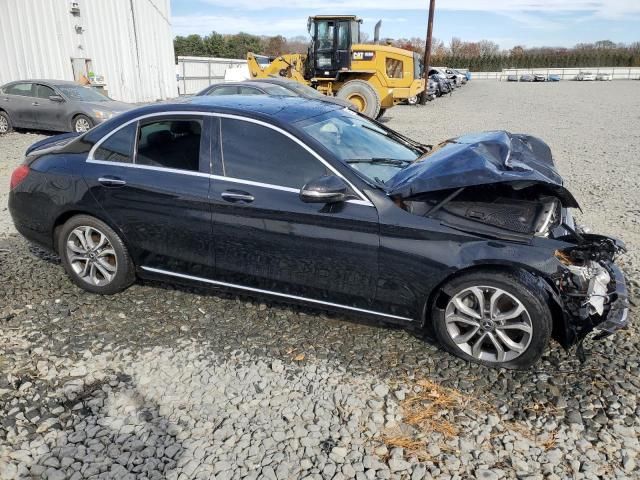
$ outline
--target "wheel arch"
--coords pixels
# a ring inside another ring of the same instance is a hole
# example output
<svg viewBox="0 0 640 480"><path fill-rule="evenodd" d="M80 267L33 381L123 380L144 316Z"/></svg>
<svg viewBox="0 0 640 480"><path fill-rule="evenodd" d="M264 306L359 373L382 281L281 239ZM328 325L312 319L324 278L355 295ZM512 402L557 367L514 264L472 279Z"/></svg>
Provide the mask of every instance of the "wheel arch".
<svg viewBox="0 0 640 480"><path fill-rule="evenodd" d="M530 281L538 284L548 295L545 300L550 310L552 318L552 337L556 339L566 348L569 342L566 337L567 323L558 293L552 281L542 273L522 265L513 265L485 263L487 264L476 264L459 269L442 279L431 292L422 307L420 320L421 328L431 332L432 324L430 312L434 306L444 306L448 298L445 285L453 280L469 274L479 272L508 273L523 276Z"/></svg>
<svg viewBox="0 0 640 480"><path fill-rule="evenodd" d="M58 254L58 232L68 220L76 216L84 215L93 217L103 222L116 232L129 251L131 251L126 237L120 229L110 220L106 214L102 215L93 211L80 209L70 209L72 210L65 211L56 217L51 230L53 250Z"/></svg>

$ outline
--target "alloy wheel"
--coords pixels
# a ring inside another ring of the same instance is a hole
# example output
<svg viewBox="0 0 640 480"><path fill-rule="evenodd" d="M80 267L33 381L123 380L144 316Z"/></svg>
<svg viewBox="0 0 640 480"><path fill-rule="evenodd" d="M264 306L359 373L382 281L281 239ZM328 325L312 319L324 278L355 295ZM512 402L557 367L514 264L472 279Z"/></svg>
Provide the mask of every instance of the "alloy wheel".
<svg viewBox="0 0 640 480"><path fill-rule="evenodd" d="M75 131L78 133L83 133L89 130L91 127L89 123L86 119L82 118L80 118L75 121Z"/></svg>
<svg viewBox="0 0 640 480"><path fill-rule="evenodd" d="M114 278L117 272L118 263L115 251L106 235L94 227L86 226L80 226L71 231L67 239L66 246L67 257L72 269L79 278L92 285L101 286L108 285Z"/></svg>
<svg viewBox="0 0 640 480"><path fill-rule="evenodd" d="M500 363L514 360L526 351L533 337L533 327L529 313L523 303L506 291L495 287L477 286L462 290L451 298L445 310L445 321L447 334L460 350L478 360Z"/></svg>
<svg viewBox="0 0 640 480"><path fill-rule="evenodd" d="M9 129L9 124L7 120L4 116L0 116L0 134L7 133Z"/></svg>

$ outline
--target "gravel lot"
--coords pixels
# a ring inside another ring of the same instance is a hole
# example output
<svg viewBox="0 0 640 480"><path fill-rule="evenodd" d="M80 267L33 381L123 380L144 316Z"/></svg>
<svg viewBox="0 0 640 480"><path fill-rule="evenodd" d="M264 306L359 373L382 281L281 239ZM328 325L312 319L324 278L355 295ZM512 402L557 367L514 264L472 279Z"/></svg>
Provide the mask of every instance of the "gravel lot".
<svg viewBox="0 0 640 480"><path fill-rule="evenodd" d="M70 283L56 259L27 244L13 230L6 207L8 178L27 146L43 136L22 131L0 138L0 479L40 477L51 479L78 478L335 478L481 478L640 478L639 336L637 326L593 346L584 366L554 343L535 370L523 372L494 370L461 362L418 334L340 315L220 293L156 283L137 284L122 294L104 298L87 294ZM597 231L623 237L632 251L621 260L637 296L640 278L639 172L640 130L640 82L521 84L473 81L449 98L440 99L424 107L398 107L388 113L387 125L431 143L472 130L505 129L538 135L550 143L562 173L584 209L581 220Z"/></svg>

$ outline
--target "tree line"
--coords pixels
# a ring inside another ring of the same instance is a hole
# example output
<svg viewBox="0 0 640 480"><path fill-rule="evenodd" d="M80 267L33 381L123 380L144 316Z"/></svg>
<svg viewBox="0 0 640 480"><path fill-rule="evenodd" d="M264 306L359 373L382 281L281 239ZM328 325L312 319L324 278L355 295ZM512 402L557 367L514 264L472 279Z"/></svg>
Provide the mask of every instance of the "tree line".
<svg viewBox="0 0 640 480"><path fill-rule="evenodd" d="M470 43L454 36L448 44L434 38L432 50L432 64L449 66L455 68L466 68L472 71L499 71L506 68L559 68L582 67L629 67L640 66L640 42L624 44L603 40L592 43L582 43L570 48L562 47L534 47L516 46L508 50L502 50L498 44L488 39ZM272 56L288 53L306 53L309 42L308 37L302 36L287 38L283 36L259 36L241 32L237 34L221 34L214 31L208 35L177 36L174 40L175 56L199 56L244 59L249 52ZM424 39L414 38L386 39L384 43L420 53L424 53ZM368 42L368 37L363 35L363 43Z"/></svg>

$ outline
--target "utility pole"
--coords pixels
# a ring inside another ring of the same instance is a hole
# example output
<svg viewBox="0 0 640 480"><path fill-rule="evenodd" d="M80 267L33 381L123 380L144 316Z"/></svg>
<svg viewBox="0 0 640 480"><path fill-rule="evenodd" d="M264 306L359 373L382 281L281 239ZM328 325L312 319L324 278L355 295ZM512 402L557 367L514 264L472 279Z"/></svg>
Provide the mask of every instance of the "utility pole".
<svg viewBox="0 0 640 480"><path fill-rule="evenodd" d="M430 0L430 4L428 20L428 25L423 62L423 67L424 69L423 76L425 80L425 89L422 93L420 101L420 105L425 105L427 101L428 92L428 85L429 77L428 73L430 64L432 43L433 23L435 8L435 0Z"/></svg>

